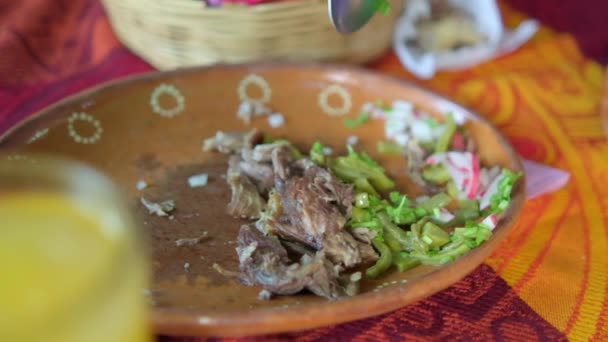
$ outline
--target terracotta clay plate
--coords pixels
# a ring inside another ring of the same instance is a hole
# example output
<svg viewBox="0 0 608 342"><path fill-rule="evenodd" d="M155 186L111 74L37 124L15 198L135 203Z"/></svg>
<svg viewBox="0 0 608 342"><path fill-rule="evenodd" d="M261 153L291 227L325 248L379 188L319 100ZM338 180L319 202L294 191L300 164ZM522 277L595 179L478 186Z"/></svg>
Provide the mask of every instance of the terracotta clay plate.
<svg viewBox="0 0 608 342"><path fill-rule="evenodd" d="M354 134L360 138L359 148L366 150L383 163L402 191L418 192L407 180L405 159L375 155L376 142L384 137L382 121L373 121L355 129L347 129L343 123L345 117L356 118L363 103L380 99L390 102L401 98L438 117L449 111L467 116L469 129L479 144L482 163L502 165L516 171L523 171L514 151L501 134L485 120L463 107L412 84L360 69L340 66L289 64L273 63L191 69L142 75L110 83L71 97L37 114L0 138L0 148L15 149L14 153L39 152L58 154L88 163L104 172L123 188L149 240L154 279L150 290L155 328L159 333L178 335L245 335L306 329L358 319L391 311L437 292L462 278L480 264L506 235L520 212L525 196L522 182L516 187L512 204L491 239L455 262L441 267L421 266L404 273L392 272L377 280L363 280L361 295L332 302L306 293L264 301L256 299L260 288L244 286L218 273L212 266L214 262L231 271L238 268L234 242L241 222L224 213L230 194L223 176L227 160L217 154L202 152L202 140L219 131L245 131L255 127L275 137L285 137L306 149L317 139L333 147L335 152L344 152L347 137ZM257 119L249 126L237 119L236 112L243 98L257 99L285 116L285 125L272 129L265 118ZM138 201L141 196L153 201L176 200L176 208L173 219L149 215ZM209 185L198 188L189 188L187 178L202 172L209 173ZM209 237L194 246L176 246L176 240L201 236L205 231ZM150 185L141 192L135 188L138 180L144 180Z"/></svg>

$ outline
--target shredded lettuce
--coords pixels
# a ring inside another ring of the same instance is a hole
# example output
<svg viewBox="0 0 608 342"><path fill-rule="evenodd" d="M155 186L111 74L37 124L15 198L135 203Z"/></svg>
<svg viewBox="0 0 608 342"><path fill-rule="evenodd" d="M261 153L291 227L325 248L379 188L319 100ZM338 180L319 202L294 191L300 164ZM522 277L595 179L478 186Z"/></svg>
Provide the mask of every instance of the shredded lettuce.
<svg viewBox="0 0 608 342"><path fill-rule="evenodd" d="M404 151L403 147L393 142L385 141L379 141L377 144L377 151L382 154L392 154L399 155L404 153Z"/></svg>
<svg viewBox="0 0 608 342"><path fill-rule="evenodd" d="M477 247L482 243L489 239L492 233L488 226L478 223L471 222L462 227L456 228L449 236L445 231L436 226L429 226L429 222L425 224L426 232L412 229L412 236L418 234L417 239L426 245L430 248L416 248L407 256L419 261L424 264L440 265L454 260L471 250Z"/></svg>
<svg viewBox="0 0 608 342"><path fill-rule="evenodd" d="M452 180L443 180L445 171L435 167L434 172L439 174L441 181L447 184L448 193L441 192L418 203L404 194L393 190L384 198L385 193L394 188L395 184L386 174L384 168L364 152L358 152L350 145L347 154L328 160L323 153L323 145L318 141L311 149L310 156L319 165L328 165L337 176L347 182L353 184L357 192L354 198L352 211L347 223L348 228L366 228L374 232L373 245L381 256L379 262L368 270L368 276L377 277L389 268L394 267L401 271L406 270L419 264L429 264L440 265L454 260L488 240L492 234L491 228L481 223L487 215L504 210L509 204L513 187L516 181L521 175L505 169L498 185L498 192L491 199L491 209L481 212L479 200L457 200L449 191ZM458 202L458 207L452 211L453 217L448 223L437 220L448 205Z"/></svg>
<svg viewBox="0 0 608 342"><path fill-rule="evenodd" d="M480 218L481 214L479 206L479 200L461 200L459 203L459 208L454 211L455 218L460 222L466 222Z"/></svg>
<svg viewBox="0 0 608 342"><path fill-rule="evenodd" d="M509 205L511 201L511 196L513 188L516 182L523 174L511 171L507 169L503 169L501 176L502 177L498 185L498 191L491 197L490 202L490 209L491 213L499 213L504 211Z"/></svg>
<svg viewBox="0 0 608 342"><path fill-rule="evenodd" d="M348 157L361 160L371 167L375 167L384 172L384 169L374 160L366 153L365 152L357 153L351 145L347 145L348 153Z"/></svg>
<svg viewBox="0 0 608 342"><path fill-rule="evenodd" d="M366 276L370 278L376 278L387 270L391 266L392 262L392 253L390 249L382 240L377 237L372 238L372 243L374 247L379 252L380 256L376 263L371 267L366 270Z"/></svg>
<svg viewBox="0 0 608 342"><path fill-rule="evenodd" d="M374 231L380 239L383 239L383 227L377 214L380 211L386 206L386 201L381 200L380 198L372 194L362 192L355 195L355 205L352 209L351 217L347 223L347 227L355 228L360 227L364 227Z"/></svg>
<svg viewBox="0 0 608 342"><path fill-rule="evenodd" d="M357 153L349 144L348 149L348 155L336 158L331 165L332 170L337 176L346 181L354 183L359 189L363 186L357 182L362 183L361 179L365 179L378 191L386 191L394 188L395 184L386 174L384 169L368 155L365 152Z"/></svg>
<svg viewBox="0 0 608 342"><path fill-rule="evenodd" d="M393 263L397 268L399 272L403 272L419 265L420 265L420 261L417 259L410 257L408 253L406 252L401 252L399 253L394 253L392 254L393 258Z"/></svg>
<svg viewBox="0 0 608 342"><path fill-rule="evenodd" d="M359 191L362 191L370 194L377 195L378 195L378 193L368 180L369 179L363 178L359 178L354 181L355 188Z"/></svg>
<svg viewBox="0 0 608 342"><path fill-rule="evenodd" d="M380 99L375 101L374 100L374 105L379 108L385 112L388 112L392 110L392 106L384 102L384 101Z"/></svg>
<svg viewBox="0 0 608 342"><path fill-rule="evenodd" d="M390 199L394 206L387 206L386 212L393 222L398 225L410 224L416 221L417 217L415 208L411 208L411 202L406 195L399 194L398 192L390 192Z"/></svg>
<svg viewBox="0 0 608 342"><path fill-rule="evenodd" d="M369 121L370 116L366 113L362 112L356 119L348 118L347 117L344 121L345 126L352 129L360 126L364 124Z"/></svg>
<svg viewBox="0 0 608 342"><path fill-rule="evenodd" d="M423 241L428 244L430 248L435 249L439 248L451 241L448 233L444 230L431 222L426 222L422 229L422 237Z"/></svg>
<svg viewBox="0 0 608 342"><path fill-rule="evenodd" d="M326 158L324 153L324 149L325 147L320 141L316 141L312 146L310 151L309 154L311 160L318 165L324 165L326 162Z"/></svg>
<svg viewBox="0 0 608 342"><path fill-rule="evenodd" d="M451 180L452 178L450 174L445 166L441 164L437 164L433 165L428 165L423 169L421 174L423 179L434 184L443 184Z"/></svg>
<svg viewBox="0 0 608 342"><path fill-rule="evenodd" d="M432 117L428 117L430 118L425 119L425 121L430 127L434 128L439 126L440 125L438 121L434 118Z"/></svg>
<svg viewBox="0 0 608 342"><path fill-rule="evenodd" d="M419 204L419 208L421 208L425 210L430 213L434 211L433 210L437 208L439 209L444 207L448 205L452 200L450 196L445 193L439 193Z"/></svg>
<svg viewBox="0 0 608 342"><path fill-rule="evenodd" d="M479 246L480 244L489 239L492 234L491 228L481 223L469 222L463 227L455 229L452 235L452 241L461 241L468 245L471 249Z"/></svg>

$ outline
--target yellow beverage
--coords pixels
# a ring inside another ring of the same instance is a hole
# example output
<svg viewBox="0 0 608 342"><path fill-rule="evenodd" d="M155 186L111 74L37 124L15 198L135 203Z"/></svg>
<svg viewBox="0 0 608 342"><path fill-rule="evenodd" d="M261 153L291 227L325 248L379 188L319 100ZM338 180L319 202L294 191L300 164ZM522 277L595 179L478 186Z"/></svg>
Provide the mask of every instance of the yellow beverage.
<svg viewBox="0 0 608 342"><path fill-rule="evenodd" d="M148 325L146 300L143 293L148 278L143 254L130 219L103 181L97 182L95 177L100 177L87 169L70 168L54 175L68 178L62 183L49 185L49 179L36 179L39 175L29 174L26 182L15 182L28 185L14 186L15 180L9 183L6 169L0 173L0 245L0 341L150 341L151 337ZM43 177L53 177L52 172ZM40 169L31 172L45 172ZM55 169L62 164L54 164ZM11 175L18 178L24 175Z"/></svg>

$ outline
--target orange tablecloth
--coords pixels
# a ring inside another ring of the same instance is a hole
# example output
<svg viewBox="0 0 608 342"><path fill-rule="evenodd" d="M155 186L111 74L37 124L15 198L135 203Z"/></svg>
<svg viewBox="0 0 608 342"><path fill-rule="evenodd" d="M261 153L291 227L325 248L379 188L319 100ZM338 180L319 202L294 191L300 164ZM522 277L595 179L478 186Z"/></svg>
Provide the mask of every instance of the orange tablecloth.
<svg viewBox="0 0 608 342"><path fill-rule="evenodd" d="M304 340L335 340L404 339L485 340L496 339L519 340L548 340L608 341L608 169L608 147L599 113L604 73L599 65L583 57L571 36L544 30L517 52L464 72L442 73L424 84L484 114L501 128L524 157L567 170L573 175L566 189L528 201L522 219L506 240L487 261L467 278L433 297L389 314L343 325L272 337L277 339L298 337ZM99 3L91 0L0 2L0 132L32 112L68 94L100 82L132 73L150 70L149 66L123 48L113 35ZM382 72L410 79L393 54L389 54L369 67ZM516 22L519 16L506 8L508 22Z"/></svg>

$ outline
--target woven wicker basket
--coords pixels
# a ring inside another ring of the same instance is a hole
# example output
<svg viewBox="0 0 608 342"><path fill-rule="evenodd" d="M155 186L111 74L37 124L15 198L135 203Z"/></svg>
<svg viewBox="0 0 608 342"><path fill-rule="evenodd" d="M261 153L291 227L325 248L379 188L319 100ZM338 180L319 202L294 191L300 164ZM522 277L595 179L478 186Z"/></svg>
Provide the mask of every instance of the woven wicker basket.
<svg viewBox="0 0 608 342"><path fill-rule="evenodd" d="M390 47L395 22L403 7L403 0L391 0L393 8L390 15L376 15L369 24L360 31L351 35L342 35L336 32L329 19L326 0L299 0L264 4L250 7L233 5L217 8L205 8L202 1L192 0L102 0L115 31L121 41L134 52L157 68L163 70L196 65L205 65L217 63L237 63L265 59L320 61L363 63L378 57Z"/></svg>

